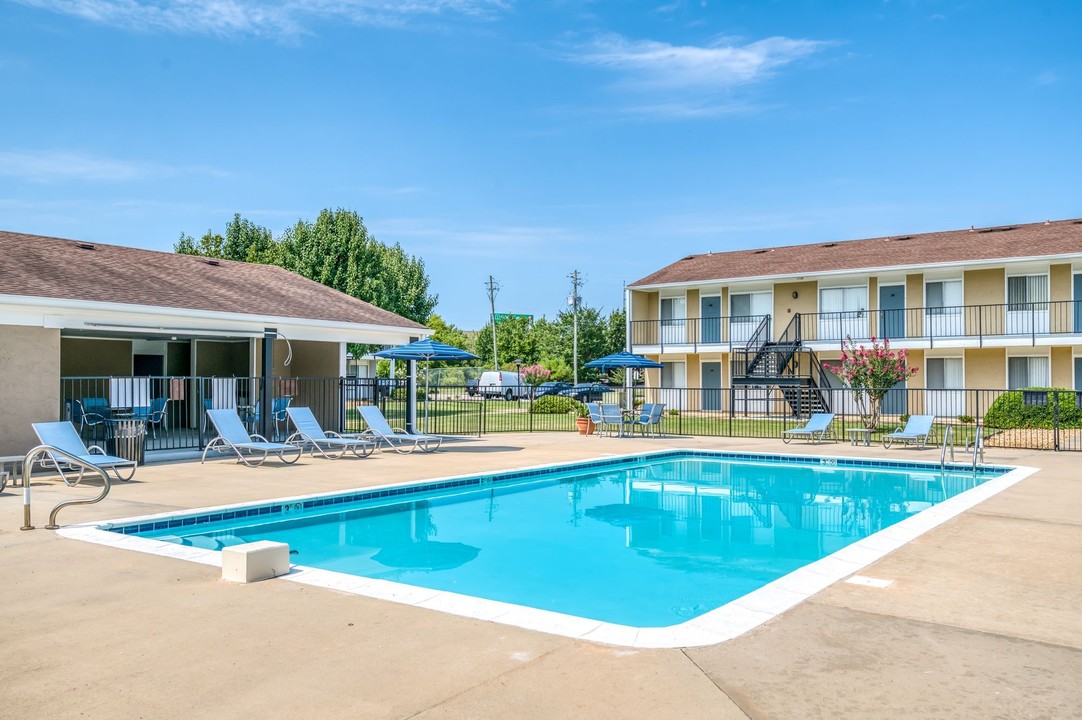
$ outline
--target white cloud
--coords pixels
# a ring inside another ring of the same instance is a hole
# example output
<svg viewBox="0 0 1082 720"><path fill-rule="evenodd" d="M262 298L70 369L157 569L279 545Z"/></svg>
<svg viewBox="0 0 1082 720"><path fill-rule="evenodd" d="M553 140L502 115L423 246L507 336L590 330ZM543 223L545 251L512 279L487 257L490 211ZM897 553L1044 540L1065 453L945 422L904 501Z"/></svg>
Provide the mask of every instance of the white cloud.
<svg viewBox="0 0 1082 720"><path fill-rule="evenodd" d="M814 40L798 39L776 36L741 45L729 38L720 38L705 46L680 46L652 40L630 40L617 35L607 35L569 55L571 60L618 71L624 75L626 84L645 89L721 89L761 81L773 75L778 69L814 54L832 43Z"/></svg>
<svg viewBox="0 0 1082 720"><path fill-rule="evenodd" d="M510 249L516 258L544 258L555 248L574 248L582 241L575 233L561 227L493 224L480 226L457 226L454 220L442 218L390 218L369 223L369 228L381 242L400 242L410 253L425 256L463 256L487 258L505 255Z"/></svg>
<svg viewBox="0 0 1082 720"><path fill-rule="evenodd" d="M104 157L63 150L0 150L0 177L10 177L29 182L44 183L60 181L86 181L127 182L189 174L195 174L222 177L227 173L205 166L174 166Z"/></svg>
<svg viewBox="0 0 1082 720"><path fill-rule="evenodd" d="M157 31L224 36L250 35L261 36L291 36L306 33L306 21L322 18L338 19L353 23L396 26L405 24L412 18L453 14L485 19L507 7L508 0L183 0L18 0L24 4L110 26L139 31Z"/></svg>
<svg viewBox="0 0 1082 720"><path fill-rule="evenodd" d="M1037 75L1033 80L1036 85L1043 86L1054 84L1060 80L1060 76L1055 71L1047 70Z"/></svg>

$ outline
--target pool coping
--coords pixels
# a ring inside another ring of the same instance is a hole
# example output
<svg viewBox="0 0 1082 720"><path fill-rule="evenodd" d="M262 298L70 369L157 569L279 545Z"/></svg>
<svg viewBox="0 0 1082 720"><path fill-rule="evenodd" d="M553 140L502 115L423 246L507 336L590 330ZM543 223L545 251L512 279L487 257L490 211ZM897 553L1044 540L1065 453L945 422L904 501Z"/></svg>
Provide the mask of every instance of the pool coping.
<svg viewBox="0 0 1082 720"><path fill-rule="evenodd" d="M610 645L638 648L670 648L712 645L727 641L754 629L817 593L850 576L934 528L1039 471L1038 467L991 465L1008 471L781 577L737 599L683 623L665 627L632 627L508 603L384 580L372 579L295 564L289 573L276 578L512 626ZM629 453L590 460L540 464L483 473L472 473L340 491L310 494L64 526L55 532L62 537L221 567L221 552L116 532L108 528L260 507L275 503L299 503L355 493L378 493L406 488L422 488L469 478L487 478L524 473L513 480L548 473L560 468L615 464L633 459L685 453L692 456L734 459L801 458L801 462L829 465L830 460L852 461L854 466L883 465L940 472L941 463L824 455L813 456L781 453L753 453L685 448L668 448L661 450ZM970 466L950 463L947 469L970 471Z"/></svg>

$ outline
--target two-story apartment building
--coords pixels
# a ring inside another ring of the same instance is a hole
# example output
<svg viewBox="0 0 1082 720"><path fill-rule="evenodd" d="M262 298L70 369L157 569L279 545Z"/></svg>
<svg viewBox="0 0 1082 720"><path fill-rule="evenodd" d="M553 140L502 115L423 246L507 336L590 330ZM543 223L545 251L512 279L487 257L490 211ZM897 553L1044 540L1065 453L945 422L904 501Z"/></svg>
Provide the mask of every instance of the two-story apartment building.
<svg viewBox="0 0 1082 720"><path fill-rule="evenodd" d="M867 345L872 338L889 338L893 348L907 348L911 364L920 369L907 387L937 390L937 415L972 413L966 389L1010 389L1051 385L1082 390L1082 219L1050 222L689 255L627 286L628 348L665 364L648 376L647 384L664 388L702 388L703 392L673 394L688 409L718 410L715 389L743 387L742 402L755 402L756 393L778 392L772 376L786 374L810 386L837 386L837 378L820 367L823 361L838 360L844 339ZM895 406L897 413L915 409Z"/></svg>

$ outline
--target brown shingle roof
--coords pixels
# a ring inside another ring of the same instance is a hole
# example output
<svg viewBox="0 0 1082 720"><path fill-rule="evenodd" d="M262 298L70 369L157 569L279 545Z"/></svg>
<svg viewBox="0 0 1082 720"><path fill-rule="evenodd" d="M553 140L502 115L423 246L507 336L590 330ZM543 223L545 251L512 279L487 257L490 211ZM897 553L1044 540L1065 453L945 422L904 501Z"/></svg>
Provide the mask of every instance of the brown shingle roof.
<svg viewBox="0 0 1082 720"><path fill-rule="evenodd" d="M916 266L941 263L961 262L1082 253L1082 219L1001 227L939 232L908 236L899 236L694 255L682 259L631 284L632 287L673 283L714 281L758 277L805 275L821 272Z"/></svg>
<svg viewBox="0 0 1082 720"><path fill-rule="evenodd" d="M139 305L411 328L424 326L279 267L223 260L212 266L203 257L0 231L0 295L15 295Z"/></svg>

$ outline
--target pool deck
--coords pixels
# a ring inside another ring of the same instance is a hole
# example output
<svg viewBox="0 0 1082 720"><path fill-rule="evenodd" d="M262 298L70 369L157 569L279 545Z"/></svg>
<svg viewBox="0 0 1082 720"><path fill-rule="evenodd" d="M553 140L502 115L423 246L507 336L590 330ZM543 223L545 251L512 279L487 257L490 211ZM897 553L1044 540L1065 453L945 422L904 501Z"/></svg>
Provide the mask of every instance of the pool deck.
<svg viewBox="0 0 1082 720"><path fill-rule="evenodd" d="M747 634L717 646L653 651L611 647L283 581L238 585L220 580L218 568L62 538L45 529L21 532L21 488L0 493L0 597L8 617L0 637L4 671L0 718L271 718L881 718L1082 718L1082 479L1082 453L989 450L988 463L1038 466L1037 473L860 571L861 575L894 581L885 590L840 582ZM451 444L436 455L378 453L370 459L303 459L296 466L250 469L224 461L147 465L99 505L68 508L59 514L62 525L673 447L937 461L940 451L852 447L846 442L820 446L722 438L619 439L536 433L498 436ZM93 494L96 488L67 488L52 478L34 479L34 523L41 528L56 501Z"/></svg>

